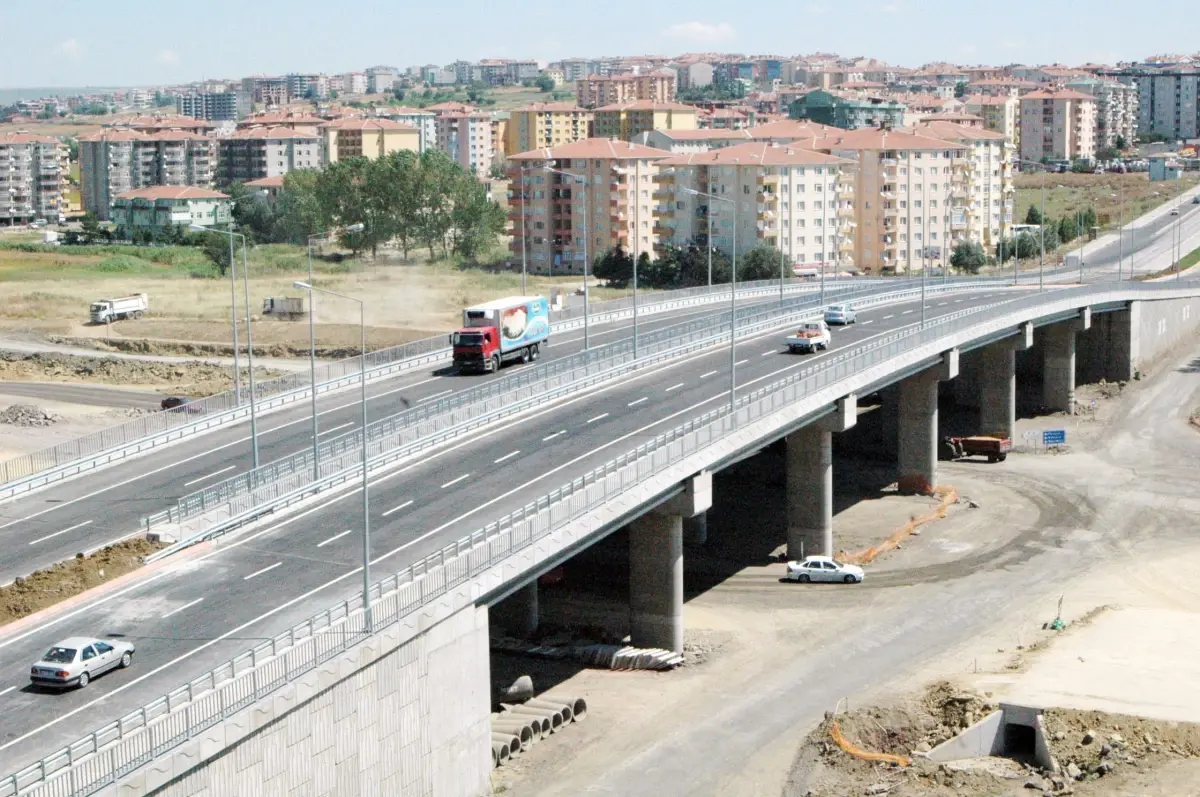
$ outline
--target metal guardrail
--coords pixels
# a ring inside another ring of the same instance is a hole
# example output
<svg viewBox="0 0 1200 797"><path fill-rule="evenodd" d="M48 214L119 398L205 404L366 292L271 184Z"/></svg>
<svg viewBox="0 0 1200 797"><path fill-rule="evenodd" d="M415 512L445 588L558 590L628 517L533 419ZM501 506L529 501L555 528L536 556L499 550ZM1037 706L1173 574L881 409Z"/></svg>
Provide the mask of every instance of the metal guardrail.
<svg viewBox="0 0 1200 797"><path fill-rule="evenodd" d="M243 389L240 402L233 390L195 401L184 408L155 412L94 433L0 463L0 499L10 497L185 437L249 417L249 388ZM405 370L448 360L451 353L445 334L367 353L367 366L369 378L379 378ZM256 383L255 395L259 412L304 400L310 395L310 374L298 372ZM683 306L717 302L730 291L727 284L651 294L639 302L639 313L650 315ZM355 384L361 369L359 356L335 362L320 364L317 369L317 388L319 395ZM631 315L632 298L591 303L591 323L601 324ZM552 311L552 325L558 332L582 327L583 307ZM738 284L738 297L762 296L780 289L778 281L760 281ZM784 290L789 293L814 291L817 287L810 281L790 280ZM827 286L843 283L878 284L887 280L828 280Z"/></svg>
<svg viewBox="0 0 1200 797"><path fill-rule="evenodd" d="M619 375L700 349L727 337L729 312L656 330L641 337L637 360L633 356L631 341L619 341L461 392L440 405L425 405L371 424L368 428L368 458L374 468L462 436L480 426L611 379ZM175 506L149 516L142 521L147 532L171 528L177 543L151 556L149 561L168 556L184 546L345 481L348 474L361 469L362 434L357 429L322 443L319 448L320 476L313 464L313 452L309 448L182 497ZM814 315L820 308L820 298L809 296L787 302L782 306L738 308L739 338ZM918 289L883 293L862 289L827 293L827 300L855 301L861 308L916 294ZM952 283L944 288L930 288L930 293L964 288L964 283ZM970 282L969 288L1006 283ZM200 528L187 522L201 517Z"/></svg>
<svg viewBox="0 0 1200 797"><path fill-rule="evenodd" d="M1041 293L940 316L919 327L907 327L829 356L796 373L741 397L734 412L725 406L706 412L617 457L371 586L369 593L376 633L574 520L621 495L642 481L664 472L750 422L795 405L796 401L888 360L945 341L955 333L990 322L1001 326L1029 320L1028 303L1060 311L1076 306L1128 300L1133 293L1164 298L1196 294L1198 289L1180 289L1144 284L1135 289L1097 291L1095 286ZM352 624L362 609L347 599L234 658L224 664L0 781L0 797L87 797L361 642L368 635ZM1024 310L1011 307L1021 301Z"/></svg>

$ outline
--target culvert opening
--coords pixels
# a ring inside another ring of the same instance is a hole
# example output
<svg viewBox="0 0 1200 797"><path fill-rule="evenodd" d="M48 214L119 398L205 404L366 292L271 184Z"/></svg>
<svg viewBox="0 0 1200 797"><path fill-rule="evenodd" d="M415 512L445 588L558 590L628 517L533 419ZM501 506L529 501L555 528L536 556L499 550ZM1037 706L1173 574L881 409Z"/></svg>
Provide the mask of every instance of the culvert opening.
<svg viewBox="0 0 1200 797"><path fill-rule="evenodd" d="M1032 761L1036 756L1036 731L1033 727L1021 724L1009 723L1004 726L1003 733L1003 747L999 755L1021 761Z"/></svg>

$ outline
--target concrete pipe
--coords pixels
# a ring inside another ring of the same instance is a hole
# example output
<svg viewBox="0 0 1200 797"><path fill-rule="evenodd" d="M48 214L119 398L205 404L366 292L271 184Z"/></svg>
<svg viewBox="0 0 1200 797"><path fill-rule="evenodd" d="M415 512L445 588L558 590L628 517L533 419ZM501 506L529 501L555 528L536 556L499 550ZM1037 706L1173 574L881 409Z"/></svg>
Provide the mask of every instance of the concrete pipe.
<svg viewBox="0 0 1200 797"><path fill-rule="evenodd" d="M587 713L587 705L585 699L581 697L569 697L554 695L541 695L536 700L555 704L562 703L570 707L575 722L583 721L586 717Z"/></svg>
<svg viewBox="0 0 1200 797"><path fill-rule="evenodd" d="M566 710L565 706L532 706L527 703L515 705L511 710L515 711L518 709L528 712L537 712L543 715L551 718L556 717L560 725L564 725L570 723L570 718ZM557 730L557 726L551 729Z"/></svg>
<svg viewBox="0 0 1200 797"><path fill-rule="evenodd" d="M571 722L573 718L573 712L569 705L555 701L549 701L541 699L530 699L523 704L528 707L562 712L564 724Z"/></svg>
<svg viewBox="0 0 1200 797"><path fill-rule="evenodd" d="M519 737L513 734L505 733L501 733L493 731L491 737L493 743L508 744L509 756L512 757L523 751Z"/></svg>
<svg viewBox="0 0 1200 797"><path fill-rule="evenodd" d="M493 745L492 754L493 768L498 768L500 764L500 760L499 753L495 745Z"/></svg>
<svg viewBox="0 0 1200 797"><path fill-rule="evenodd" d="M548 737L553 731L551 720L545 717L525 716L520 716L508 714L506 718L502 718L497 722L520 722L529 725L534 731L535 737L544 738Z"/></svg>
<svg viewBox="0 0 1200 797"><path fill-rule="evenodd" d="M494 759L498 765L502 764L510 758L509 744L504 742L497 742L493 741L492 746Z"/></svg>
<svg viewBox="0 0 1200 797"><path fill-rule="evenodd" d="M561 712L517 706L509 710L509 713L516 716L529 717L536 717L545 719L550 722L552 733L560 729L563 723Z"/></svg>
<svg viewBox="0 0 1200 797"><path fill-rule="evenodd" d="M512 736L518 739L522 751L526 750L532 744L537 741L541 734L535 734L532 728L527 724L501 723L492 722L492 734L502 734Z"/></svg>

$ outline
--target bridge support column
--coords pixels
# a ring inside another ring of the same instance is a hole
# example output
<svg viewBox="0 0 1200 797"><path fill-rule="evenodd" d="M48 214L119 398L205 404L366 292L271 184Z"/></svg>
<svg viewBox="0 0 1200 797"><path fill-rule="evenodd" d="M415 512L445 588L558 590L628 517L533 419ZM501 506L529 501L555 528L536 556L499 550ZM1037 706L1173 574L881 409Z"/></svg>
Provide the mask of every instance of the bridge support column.
<svg viewBox="0 0 1200 797"><path fill-rule="evenodd" d="M1048 408L1074 414L1075 410L1076 370L1076 336L1078 332L1089 329L1091 325L1090 308L1084 308L1079 319L1058 323L1046 327L1043 333L1043 370L1042 403Z"/></svg>
<svg viewBox="0 0 1200 797"><path fill-rule="evenodd" d="M539 622L539 607L538 584L535 580L516 591L491 609L491 620L504 628L509 634L521 638L531 637L537 630Z"/></svg>
<svg viewBox="0 0 1200 797"><path fill-rule="evenodd" d="M681 653L683 649L683 517L692 518L705 512L711 507L712 485L711 473L704 472L688 480L682 493L632 522L630 531L630 624L632 641L635 646L661 648Z"/></svg>
<svg viewBox="0 0 1200 797"><path fill-rule="evenodd" d="M703 546L707 541L707 512L703 512L693 517L683 519L683 531L685 544L691 546Z"/></svg>
<svg viewBox="0 0 1200 797"><path fill-rule="evenodd" d="M962 355L960 359L960 373L953 381L955 404L961 407L980 408L979 386L980 356L977 352L970 352Z"/></svg>
<svg viewBox="0 0 1200 797"><path fill-rule="evenodd" d="M845 431L854 426L857 419L857 398L851 395L838 401L833 413L788 435L786 439L786 486L788 519L787 544L789 559L800 559L807 555L833 555L833 492L832 433Z"/></svg>
<svg viewBox="0 0 1200 797"><path fill-rule="evenodd" d="M1108 369L1111 381L1128 381L1134 378L1135 364L1140 358L1141 301L1129 301L1127 310L1109 314L1111 327Z"/></svg>
<svg viewBox="0 0 1200 797"><path fill-rule="evenodd" d="M899 411L898 460L899 486L902 491L922 491L937 484L938 406L938 382L952 379L958 374L959 352L954 349L944 353L942 363L905 379L899 383Z"/></svg>
<svg viewBox="0 0 1200 797"><path fill-rule="evenodd" d="M980 420L979 432L986 435L1013 436L1015 424L1016 382L1015 351L1029 349L1033 343L1033 329L1031 324L1023 324L1016 341L1006 339L987 346L981 351L979 372Z"/></svg>

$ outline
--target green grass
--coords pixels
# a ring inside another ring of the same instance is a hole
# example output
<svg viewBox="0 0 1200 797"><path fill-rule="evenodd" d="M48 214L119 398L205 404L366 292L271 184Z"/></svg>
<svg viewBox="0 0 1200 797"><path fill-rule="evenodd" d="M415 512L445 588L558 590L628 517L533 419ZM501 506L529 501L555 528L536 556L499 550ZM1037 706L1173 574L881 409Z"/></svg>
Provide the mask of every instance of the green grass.
<svg viewBox="0 0 1200 797"><path fill-rule="evenodd" d="M1182 192L1197 185L1200 179L1190 174L1179 181L1150 182L1146 174L1111 174L1095 175L1066 173L1046 175L1045 214L1055 220L1091 207L1096 210L1100 227L1114 229L1123 218L1126 223L1171 200ZM1015 184L1017 188L1013 222L1024 223L1029 207L1042 207L1041 174L1018 175Z"/></svg>

